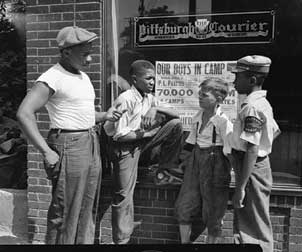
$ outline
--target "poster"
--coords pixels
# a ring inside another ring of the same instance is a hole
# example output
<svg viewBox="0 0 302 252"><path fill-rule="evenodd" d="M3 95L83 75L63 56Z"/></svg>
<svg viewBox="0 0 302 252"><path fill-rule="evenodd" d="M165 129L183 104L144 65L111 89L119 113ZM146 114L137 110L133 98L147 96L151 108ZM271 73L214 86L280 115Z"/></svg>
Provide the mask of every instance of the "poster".
<svg viewBox="0 0 302 252"><path fill-rule="evenodd" d="M238 95L233 86L233 82L235 78L235 74L231 73L229 65L237 63L234 61L206 61L200 62L194 61L192 62L188 61L156 61L156 79L155 96L159 99L160 103L167 103L178 111L185 131L189 130L192 123L192 118L200 108L198 97L199 85L206 79L212 77L220 78L229 83L229 91L228 95L221 106L222 110L229 118L232 122L236 119L238 110Z"/></svg>

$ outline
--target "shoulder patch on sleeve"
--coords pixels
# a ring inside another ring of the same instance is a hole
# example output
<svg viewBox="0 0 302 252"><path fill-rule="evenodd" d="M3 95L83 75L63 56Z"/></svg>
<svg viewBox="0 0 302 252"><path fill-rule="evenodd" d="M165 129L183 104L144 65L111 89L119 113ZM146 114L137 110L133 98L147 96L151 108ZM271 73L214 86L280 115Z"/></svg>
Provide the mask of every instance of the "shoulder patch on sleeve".
<svg viewBox="0 0 302 252"><path fill-rule="evenodd" d="M259 132L262 129L263 123L260 119L257 118L252 116L249 116L245 118L244 125L244 131L251 133Z"/></svg>

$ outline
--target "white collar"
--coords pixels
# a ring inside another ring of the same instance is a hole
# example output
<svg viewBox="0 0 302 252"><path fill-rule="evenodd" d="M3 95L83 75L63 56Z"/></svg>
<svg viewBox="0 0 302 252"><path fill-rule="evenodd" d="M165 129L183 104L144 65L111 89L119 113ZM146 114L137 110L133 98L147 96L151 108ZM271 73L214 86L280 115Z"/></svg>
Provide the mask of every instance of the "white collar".
<svg viewBox="0 0 302 252"><path fill-rule="evenodd" d="M218 125L218 121L223 114L223 112L221 110L221 106L218 106L214 115L210 118L208 123L212 123L216 126L215 127ZM202 125L202 116L204 111L205 110L201 108L193 118L192 121L194 123L200 122Z"/></svg>
<svg viewBox="0 0 302 252"><path fill-rule="evenodd" d="M267 94L267 91L265 90L257 90L259 91L255 91L249 94L244 100L241 106L242 107L247 104L253 101L260 99L264 97L265 98Z"/></svg>

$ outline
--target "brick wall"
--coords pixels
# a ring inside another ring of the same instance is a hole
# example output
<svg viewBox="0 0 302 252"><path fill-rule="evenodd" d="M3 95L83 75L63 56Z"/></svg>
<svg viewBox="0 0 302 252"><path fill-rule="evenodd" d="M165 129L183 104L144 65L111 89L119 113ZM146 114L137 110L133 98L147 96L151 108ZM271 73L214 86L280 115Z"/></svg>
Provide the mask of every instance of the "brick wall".
<svg viewBox="0 0 302 252"><path fill-rule="evenodd" d="M178 225L174 216L174 205L180 186L156 187L149 183L145 184L143 182L136 185L135 196L135 220L142 220L143 224L138 227L133 233L131 242L135 244L148 244L152 243L161 244L171 244L179 243L180 239L178 231ZM302 196L296 196L282 195L274 190L271 198L270 207L271 220L273 226L274 248L274 252L302 252ZM100 216L101 221L100 243L112 243L111 230L111 210L110 205L111 195L110 197L111 189L110 181L103 182ZM218 242L227 243L233 243L233 212L230 200L229 206L224 218L222 237ZM200 227L202 226L198 217L193 225L193 231L196 243L204 243L206 238L207 231L205 230L201 233Z"/></svg>
<svg viewBox="0 0 302 252"><path fill-rule="evenodd" d="M280 195L273 195L271 198L271 206L272 218L274 237L274 243L275 251L281 252L285 251L294 252L302 251L302 199L301 192L299 196L288 196L283 193Z"/></svg>
<svg viewBox="0 0 302 252"><path fill-rule="evenodd" d="M27 0L27 81L28 88L30 89L35 79L58 60L58 51L56 47L55 37L59 29L65 26L73 24L74 12L73 0ZM132 243L179 243L179 237L177 224L173 214L173 205L180 187L155 188L150 184L140 183L137 187L135 193L135 219L143 219L143 224L135 231L132 237ZM51 185L47 179L43 167L41 155L31 144L28 148L28 219L29 241L35 243L43 243L45 238L47 210L51 199ZM286 196L282 193L274 192L271 201L271 216L274 232L275 247L274 252L295 252L302 251L302 196ZM76 25L86 28L98 34L102 34L101 20L103 19L102 1L84 0L76 0L75 11ZM110 208L111 194L111 182L105 180L102 189L100 209L98 219L101 224L101 229L98 235L100 243L112 243L111 232L111 212ZM96 42L94 60L90 68L87 72L91 78L98 98L95 103L99 103L100 91L101 70L102 62L102 38ZM223 238L220 242L233 243L232 233L233 213L230 205L224 219ZM46 112L43 108L37 115L38 124L41 132L46 137L49 119ZM194 229L197 237L196 241L201 243L205 242L205 233L199 234L198 229L201 220L196 219Z"/></svg>
<svg viewBox="0 0 302 252"><path fill-rule="evenodd" d="M29 90L40 74L57 62L59 55L55 39L58 31L63 27L73 25L74 15L75 17L77 26L85 28L97 34L101 34L102 8L103 1L97 0L76 0L74 6L74 0L27 0L26 5L27 20L26 25L27 47L27 86ZM51 184L47 179L43 167L42 158L39 152L33 146L29 145L28 150L28 219L29 241L35 243L43 243L45 237L47 212L51 197ZM100 88L102 56L101 53L102 43L102 39L98 39L94 45L94 49L93 62L87 72L91 79L97 95L96 104L100 102ZM49 119L46 110L42 109L37 115L38 126L43 136L46 137L49 127Z"/></svg>

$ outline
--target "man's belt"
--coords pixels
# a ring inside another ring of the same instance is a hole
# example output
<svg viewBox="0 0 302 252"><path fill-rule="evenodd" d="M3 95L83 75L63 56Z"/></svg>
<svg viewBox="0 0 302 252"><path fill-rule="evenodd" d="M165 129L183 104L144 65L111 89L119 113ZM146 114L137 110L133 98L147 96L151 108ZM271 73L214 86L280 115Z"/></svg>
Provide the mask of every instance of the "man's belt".
<svg viewBox="0 0 302 252"><path fill-rule="evenodd" d="M57 134L64 133L74 133L83 132L87 132L90 130L88 129L66 129L52 128L51 130L50 128L50 133L59 133Z"/></svg>

